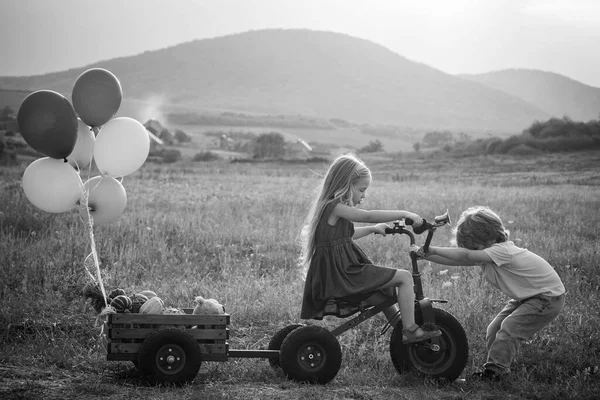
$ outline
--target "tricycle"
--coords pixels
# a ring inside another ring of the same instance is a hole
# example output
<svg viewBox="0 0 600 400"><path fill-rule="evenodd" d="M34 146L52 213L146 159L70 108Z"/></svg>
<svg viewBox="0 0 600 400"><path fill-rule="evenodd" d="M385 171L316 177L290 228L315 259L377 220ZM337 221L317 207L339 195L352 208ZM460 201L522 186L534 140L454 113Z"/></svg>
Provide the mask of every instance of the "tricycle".
<svg viewBox="0 0 600 400"><path fill-rule="evenodd" d="M203 361L226 361L231 357L256 358L267 358L272 367L281 369L289 379L301 382L324 384L334 379L341 365L342 353L337 337L382 311L388 321L381 331L382 335L392 328L389 349L392 363L399 374L414 371L442 381L451 382L458 378L466 366L468 355L468 343L464 329L455 317L441 309L433 307L433 303L447 303L447 300L425 298L416 253L410 251L415 294L415 318L418 324L434 326L442 332L441 336L413 344L403 344L401 318L396 306L397 296L385 296L380 292L374 293L370 301L359 304L359 311L350 319L335 328L330 330L318 325L297 323L284 326L272 336L267 349L249 350L228 349L230 314L210 315L192 314L192 309L183 309L184 315L108 314L105 324L107 361L132 361L142 373L161 383L183 384L192 381L197 374ZM386 229L386 234L403 234L409 237L411 246L415 244L415 235L428 231L424 246L425 251L430 244L436 229L451 222L447 212L430 223L425 220L421 226L408 230L406 225L413 225L411 220L396 221L393 227Z"/></svg>

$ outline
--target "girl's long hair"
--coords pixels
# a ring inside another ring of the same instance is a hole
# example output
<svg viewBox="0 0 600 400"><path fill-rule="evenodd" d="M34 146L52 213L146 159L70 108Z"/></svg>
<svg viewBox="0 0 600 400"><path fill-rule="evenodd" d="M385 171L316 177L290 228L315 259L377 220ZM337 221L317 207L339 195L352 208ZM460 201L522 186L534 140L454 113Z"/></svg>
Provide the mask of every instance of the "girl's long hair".
<svg viewBox="0 0 600 400"><path fill-rule="evenodd" d="M305 274L307 271L316 248L315 239L317 226L319 223L327 206L333 203L342 203L354 206L352 202L352 192L353 184L358 180L365 177L370 177L371 173L364 163L352 153L348 153L338 157L333 161L328 170L318 189L318 194L312 203L303 228L301 234L302 252L300 258L300 264Z"/></svg>

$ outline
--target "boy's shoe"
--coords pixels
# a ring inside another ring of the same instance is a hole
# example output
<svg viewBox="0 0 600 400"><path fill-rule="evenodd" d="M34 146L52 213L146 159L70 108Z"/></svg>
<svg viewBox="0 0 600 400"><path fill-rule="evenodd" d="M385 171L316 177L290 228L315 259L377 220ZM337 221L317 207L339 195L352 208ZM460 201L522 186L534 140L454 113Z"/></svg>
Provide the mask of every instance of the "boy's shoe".
<svg viewBox="0 0 600 400"><path fill-rule="evenodd" d="M419 342L431 339L442 335L441 331L437 329L433 330L425 330L416 324L411 327L402 330L403 336L403 344L410 344ZM418 334L420 330L421 334Z"/></svg>
<svg viewBox="0 0 600 400"><path fill-rule="evenodd" d="M488 369L484 369L483 371L479 371L472 374L472 378L475 380L485 381L496 382L500 381L500 374L497 373L492 370Z"/></svg>

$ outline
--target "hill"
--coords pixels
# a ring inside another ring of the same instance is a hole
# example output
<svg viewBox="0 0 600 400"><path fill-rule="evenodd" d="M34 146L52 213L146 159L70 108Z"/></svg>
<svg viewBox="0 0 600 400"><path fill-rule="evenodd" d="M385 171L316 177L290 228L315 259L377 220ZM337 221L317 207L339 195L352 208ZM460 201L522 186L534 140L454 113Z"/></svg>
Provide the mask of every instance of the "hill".
<svg viewBox="0 0 600 400"><path fill-rule="evenodd" d="M283 30L275 29L248 32L209 39L198 40L159 50L100 62L80 68L40 76L0 78L0 88L25 90L53 89L69 97L74 83L79 74L91 67L105 67L118 77L123 87L125 101L121 112L144 120L150 116L130 115L150 107L159 113L175 109L198 112L215 112L228 111L280 115L303 115L317 118L340 119L357 123L390 124L421 129L445 129L496 132L519 132L535 120L549 118L549 114L537 106L517 97L470 80L450 75L429 66L409 60L373 42L337 33L303 30Z"/></svg>
<svg viewBox="0 0 600 400"><path fill-rule="evenodd" d="M518 69L511 69L479 74L463 74L459 76L515 96L529 103L536 105L552 116L560 118L567 116L576 121L587 121L598 118L600 114L600 88L592 87L558 74L538 70Z"/></svg>

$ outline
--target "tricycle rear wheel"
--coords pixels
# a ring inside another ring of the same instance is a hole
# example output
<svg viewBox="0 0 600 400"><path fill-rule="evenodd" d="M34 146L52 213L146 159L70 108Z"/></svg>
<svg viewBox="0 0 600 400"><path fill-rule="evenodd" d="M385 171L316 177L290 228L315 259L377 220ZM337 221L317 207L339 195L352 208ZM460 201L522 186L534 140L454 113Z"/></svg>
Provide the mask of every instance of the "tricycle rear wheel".
<svg viewBox="0 0 600 400"><path fill-rule="evenodd" d="M285 338L294 330L305 325L301 324L292 324L286 326L278 331L272 338L269 343L268 348L270 350L280 350L282 344ZM275 369L280 368L279 358L270 358L269 361L270 365Z"/></svg>
<svg viewBox="0 0 600 400"><path fill-rule="evenodd" d="M337 374L341 365L341 348L337 339L331 332L324 328L317 326L303 326L292 331L283 341L280 351L280 364L283 371L288 378L299 382L303 382L324 384L332 380Z"/></svg>

